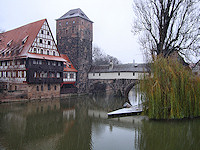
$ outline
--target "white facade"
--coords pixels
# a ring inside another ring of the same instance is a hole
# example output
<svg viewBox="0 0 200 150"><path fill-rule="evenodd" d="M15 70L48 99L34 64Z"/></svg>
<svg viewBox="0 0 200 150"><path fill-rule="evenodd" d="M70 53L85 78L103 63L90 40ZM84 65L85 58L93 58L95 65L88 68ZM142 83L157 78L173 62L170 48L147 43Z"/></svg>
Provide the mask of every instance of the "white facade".
<svg viewBox="0 0 200 150"><path fill-rule="evenodd" d="M59 54L52 35L48 25L46 21L45 21L39 32L32 45L29 51L30 53L43 54L48 55L59 56Z"/></svg>
<svg viewBox="0 0 200 150"><path fill-rule="evenodd" d="M105 73L89 73L88 76L89 79L141 79L144 75L144 73L136 72L109 72Z"/></svg>
<svg viewBox="0 0 200 150"><path fill-rule="evenodd" d="M76 80L76 73L74 72L63 72L63 81L66 82L75 82Z"/></svg>

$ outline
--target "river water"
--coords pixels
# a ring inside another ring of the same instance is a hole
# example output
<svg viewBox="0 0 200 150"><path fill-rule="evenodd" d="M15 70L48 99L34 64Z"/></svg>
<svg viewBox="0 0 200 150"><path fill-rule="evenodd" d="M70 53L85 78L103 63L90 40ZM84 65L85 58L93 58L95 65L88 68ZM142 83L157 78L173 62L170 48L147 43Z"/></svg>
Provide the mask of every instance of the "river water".
<svg viewBox="0 0 200 150"><path fill-rule="evenodd" d="M0 150L90 150L88 149L97 150L199 150L200 146L200 119L185 120L177 121L153 121L144 116L133 116L108 119L107 116L107 112L121 108L126 101L125 99L106 95L99 96L72 97L59 100L39 101L19 103L10 103L0 104ZM140 103L133 90L129 95L130 102L132 105Z"/></svg>

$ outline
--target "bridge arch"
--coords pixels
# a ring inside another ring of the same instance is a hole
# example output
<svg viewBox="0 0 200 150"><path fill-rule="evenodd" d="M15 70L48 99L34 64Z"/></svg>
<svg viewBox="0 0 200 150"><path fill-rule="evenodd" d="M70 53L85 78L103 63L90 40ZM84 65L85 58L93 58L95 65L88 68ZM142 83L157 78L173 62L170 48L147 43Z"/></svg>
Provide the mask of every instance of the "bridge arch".
<svg viewBox="0 0 200 150"><path fill-rule="evenodd" d="M124 88L124 92L123 96L126 98L128 98L128 95L130 91L135 85L139 84L139 80L135 80L130 83L125 87Z"/></svg>

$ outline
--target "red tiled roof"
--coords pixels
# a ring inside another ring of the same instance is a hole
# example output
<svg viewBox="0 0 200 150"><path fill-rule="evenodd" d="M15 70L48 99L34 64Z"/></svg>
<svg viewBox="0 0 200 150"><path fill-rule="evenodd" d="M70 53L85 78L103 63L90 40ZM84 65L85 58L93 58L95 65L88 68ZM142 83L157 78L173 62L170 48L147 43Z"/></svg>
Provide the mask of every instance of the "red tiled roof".
<svg viewBox="0 0 200 150"><path fill-rule="evenodd" d="M66 62L66 60L59 56L46 55L42 54L29 53L28 52L27 57L32 58L43 59L50 60L59 61Z"/></svg>
<svg viewBox="0 0 200 150"><path fill-rule="evenodd" d="M29 50L40 29L46 20L47 19L43 19L23 26L6 32L0 34L0 40L1 38L0 45L0 54L1 52L5 52L8 50L12 51L16 51L20 49L21 47L21 50L18 55L18 53L16 53L12 56L8 55L9 56L4 56L4 58L9 57L7 58L16 56L20 57L23 56L27 56ZM22 40L27 37L28 37L27 40L23 46L22 41ZM8 48L7 43L10 41L12 41L10 46Z"/></svg>
<svg viewBox="0 0 200 150"><path fill-rule="evenodd" d="M63 64L68 63L68 65L66 64L66 67L64 67L64 71L66 71L66 72L79 72L74 67L67 55L64 54L61 54L61 57L68 61ZM70 69L68 65L71 65L71 68Z"/></svg>

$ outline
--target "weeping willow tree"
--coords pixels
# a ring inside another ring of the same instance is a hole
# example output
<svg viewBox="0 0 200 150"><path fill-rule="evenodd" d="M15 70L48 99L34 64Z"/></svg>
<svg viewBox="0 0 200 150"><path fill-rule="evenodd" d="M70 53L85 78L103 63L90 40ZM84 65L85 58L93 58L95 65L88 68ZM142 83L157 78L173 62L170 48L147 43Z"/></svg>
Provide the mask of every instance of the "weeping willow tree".
<svg viewBox="0 0 200 150"><path fill-rule="evenodd" d="M158 57L151 66L151 70L152 74L148 76L144 76L144 79L140 83L140 89L143 94L142 97L145 109L145 113L152 119L174 119L191 118L195 117L200 116L200 78L196 76L193 76L190 70L186 68L175 60L168 58Z"/></svg>

